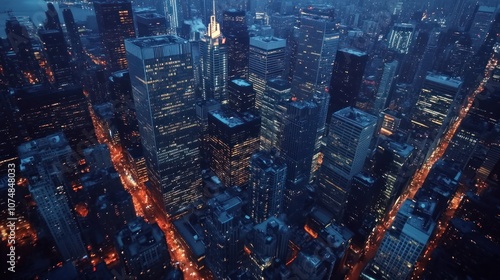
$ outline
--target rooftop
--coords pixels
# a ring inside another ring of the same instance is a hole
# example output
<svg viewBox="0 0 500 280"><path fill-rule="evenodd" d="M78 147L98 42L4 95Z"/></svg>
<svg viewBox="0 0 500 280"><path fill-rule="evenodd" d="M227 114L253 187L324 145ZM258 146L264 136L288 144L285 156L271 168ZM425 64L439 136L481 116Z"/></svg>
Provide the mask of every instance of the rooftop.
<svg viewBox="0 0 500 280"><path fill-rule="evenodd" d="M202 240L203 232L197 232L188 220L188 216L186 216L173 222L174 227L184 240L190 248L196 259L197 259L205 254L205 245Z"/></svg>
<svg viewBox="0 0 500 280"><path fill-rule="evenodd" d="M252 155L251 160L251 164L253 164L258 165L261 169L265 170L272 169L279 169L286 168L286 164L282 162L279 158L280 157L276 157L270 153L265 151L260 151Z"/></svg>
<svg viewBox="0 0 500 280"><path fill-rule="evenodd" d="M492 6L479 6L478 11L476 12L490 13L494 13L496 11L496 7Z"/></svg>
<svg viewBox="0 0 500 280"><path fill-rule="evenodd" d="M285 48L286 44L286 40L284 39L279 38L271 36L256 36L250 38L250 46L254 46L265 50L272 50L280 48Z"/></svg>
<svg viewBox="0 0 500 280"><path fill-rule="evenodd" d="M364 52L353 49L345 48L342 49L339 50L339 51L353 55L360 57L368 55Z"/></svg>
<svg viewBox="0 0 500 280"><path fill-rule="evenodd" d="M426 80L436 83L442 84L450 87L457 88L457 89L461 86L462 82L463 81L457 78L454 78L444 75L433 73L431 73L426 76Z"/></svg>
<svg viewBox="0 0 500 280"><path fill-rule="evenodd" d="M18 147L18 151L20 159L26 156L30 156L34 153L39 152L43 152L53 150L57 150L70 149L69 145L63 133L59 131L58 133L52 134L48 136L27 142L22 144Z"/></svg>
<svg viewBox="0 0 500 280"><path fill-rule="evenodd" d="M415 25L414 24L406 23L398 23L394 24L395 29L396 27L405 28L413 28L411 29L415 28Z"/></svg>
<svg viewBox="0 0 500 280"><path fill-rule="evenodd" d="M364 127L369 126L375 123L376 123L377 118L374 116L356 108L352 107L347 107L345 108L333 113L333 116L339 119L349 121L355 125Z"/></svg>
<svg viewBox="0 0 500 280"><path fill-rule="evenodd" d="M245 123L236 113L229 111L230 112L219 110L215 110L208 113L218 120L230 127L236 127L244 124Z"/></svg>
<svg viewBox="0 0 500 280"><path fill-rule="evenodd" d="M272 78L267 81L266 88L268 87L274 89L278 91L281 91L290 90L290 85L288 81L284 79L280 78Z"/></svg>
<svg viewBox="0 0 500 280"><path fill-rule="evenodd" d="M267 233L268 232L268 228L275 228L279 230L280 229L287 227L287 225L281 220L273 216L269 218L261 223L254 226L254 229L258 231L263 233Z"/></svg>
<svg viewBox="0 0 500 280"><path fill-rule="evenodd" d="M191 32L195 32L206 33L207 29L207 28L203 23L201 19L197 19L197 18L195 19L185 20L184 23L190 26L190 30Z"/></svg>
<svg viewBox="0 0 500 280"><path fill-rule="evenodd" d="M392 142L389 142L389 148L394 152L403 157L408 157L414 149L414 147L405 143L399 143L394 141L390 141Z"/></svg>
<svg viewBox="0 0 500 280"><path fill-rule="evenodd" d="M138 18L149 19L164 19L165 17L157 13L153 12L146 12L145 13L141 13L134 15Z"/></svg>
<svg viewBox="0 0 500 280"><path fill-rule="evenodd" d="M148 47L152 47L168 45L181 44L187 43L188 42L184 39L180 37L173 35L160 35L158 36L144 37L132 39L125 40L133 44L142 48Z"/></svg>
<svg viewBox="0 0 500 280"><path fill-rule="evenodd" d="M230 81L237 85L241 87L248 87L252 86L252 83L247 80L243 79L234 79Z"/></svg>
<svg viewBox="0 0 500 280"><path fill-rule="evenodd" d="M364 182L368 184L368 185L372 185L375 181L375 179L367 174L365 173L358 173L355 177Z"/></svg>
<svg viewBox="0 0 500 280"><path fill-rule="evenodd" d="M157 224L149 224L145 222L143 218L139 217L128 223L128 225L121 229L116 236L116 240L119 250L125 249L131 256L135 256L160 242L164 242L164 235Z"/></svg>
<svg viewBox="0 0 500 280"><path fill-rule="evenodd" d="M228 126L232 128L243 125L249 122L251 122L257 119L259 117L248 112L245 112L240 114L236 112L229 110L215 110L208 113L211 115L221 122Z"/></svg>
<svg viewBox="0 0 500 280"><path fill-rule="evenodd" d="M111 75L112 77L121 78L125 77L124 76L124 75L128 75L129 72L127 68L126 70L122 70L114 72Z"/></svg>

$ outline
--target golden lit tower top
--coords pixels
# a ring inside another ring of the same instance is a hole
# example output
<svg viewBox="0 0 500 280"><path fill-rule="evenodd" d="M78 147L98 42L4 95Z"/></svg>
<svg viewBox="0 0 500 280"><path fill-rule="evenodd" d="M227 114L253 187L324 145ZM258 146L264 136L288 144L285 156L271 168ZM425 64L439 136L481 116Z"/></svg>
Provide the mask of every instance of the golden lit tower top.
<svg viewBox="0 0 500 280"><path fill-rule="evenodd" d="M207 34L209 37L214 39L219 37L220 35L221 37L220 25L216 20L215 1L216 0L213 0L213 13L210 18L210 22L207 29Z"/></svg>

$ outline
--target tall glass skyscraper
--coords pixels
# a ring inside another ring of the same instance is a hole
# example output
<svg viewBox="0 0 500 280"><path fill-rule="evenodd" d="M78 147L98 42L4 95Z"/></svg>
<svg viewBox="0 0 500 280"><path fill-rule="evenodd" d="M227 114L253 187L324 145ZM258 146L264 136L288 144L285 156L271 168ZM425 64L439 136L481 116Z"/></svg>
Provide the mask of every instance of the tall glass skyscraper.
<svg viewBox="0 0 500 280"><path fill-rule="evenodd" d="M259 147L259 137L260 117L249 112L244 112L240 114L232 110L217 110L208 113L208 140L210 156L210 167L225 185L229 187L234 186L245 186L248 182L249 172L248 168L250 163L249 160L252 155Z"/></svg>
<svg viewBox="0 0 500 280"><path fill-rule="evenodd" d="M223 12L223 24L222 29L227 39L228 53L228 59L229 77L234 78L246 78L248 75L248 61L249 39L248 28L246 24L245 11L240 11L233 9L231 9Z"/></svg>
<svg viewBox="0 0 500 280"><path fill-rule="evenodd" d="M314 7L310 9L305 9L301 11L300 16L297 40L297 44L296 59L294 69L296 69L292 81L292 89L295 95L301 99L307 99L312 98L313 93L318 90L322 91L330 84L332 66L334 61L340 39L340 34L335 30L334 11L332 7L318 8Z"/></svg>
<svg viewBox="0 0 500 280"><path fill-rule="evenodd" d="M290 85L286 80L279 78L275 78L268 80L265 91L262 96L262 102L260 110L261 117L260 140L260 149L265 150L278 149L279 145L279 138L281 135L283 128L283 119L286 112L285 102L292 98Z"/></svg>
<svg viewBox="0 0 500 280"><path fill-rule="evenodd" d="M98 0L93 2L100 36L104 46L106 48L108 57L108 68L114 71L122 70L127 68L127 61L124 40L128 38L135 38L135 30L131 2L128 0Z"/></svg>
<svg viewBox="0 0 500 280"><path fill-rule="evenodd" d="M250 203L250 216L256 223L260 223L266 220L272 216L276 216L282 213L283 207L283 201L287 168L286 164L273 154L265 151L261 151L252 155L250 162L250 177L249 181Z"/></svg>
<svg viewBox="0 0 500 280"><path fill-rule="evenodd" d="M422 132L429 133L431 137L436 136L442 125L448 121L448 117L451 111L453 102L455 101L456 96L460 90L462 84L461 80L442 75L432 74L426 75L426 77L420 92L412 117L411 121L414 127L418 128Z"/></svg>
<svg viewBox="0 0 500 280"><path fill-rule="evenodd" d="M253 83L256 94L256 108L259 109L262 103L262 96L265 89L267 80L281 76L284 74L285 52L286 40L274 37L262 37L258 36L250 38L249 61L249 80Z"/></svg>
<svg viewBox="0 0 500 280"><path fill-rule="evenodd" d="M221 32L219 23L217 22L215 14L215 5L214 7L214 13L210 18L210 22L208 26L206 35L202 39L200 43L201 66L202 96L202 100L213 98L224 104L228 103L227 91L228 71L228 59L227 54L226 39Z"/></svg>
<svg viewBox="0 0 500 280"><path fill-rule="evenodd" d="M327 119L327 123L330 123L330 118L332 113L344 108L347 106L354 106L356 103L357 97L359 93L365 69L368 60L368 56L366 53L350 49L342 49L337 51L332 72L329 91L331 97L330 102Z"/></svg>
<svg viewBox="0 0 500 280"><path fill-rule="evenodd" d="M389 62L385 62L383 72L381 79L377 92L373 106L372 110L373 114L377 114L381 112L386 106L389 95L391 90L399 63L397 60Z"/></svg>
<svg viewBox="0 0 500 280"><path fill-rule="evenodd" d="M149 178L155 188L161 193L166 210L171 213L181 210L200 197L201 180L198 136L199 128L196 119L194 84L194 75L192 63L191 48L189 42L176 36L165 35L160 36L126 40L125 43L136 112Z"/></svg>
<svg viewBox="0 0 500 280"><path fill-rule="evenodd" d="M320 170L319 183L319 194L320 204L332 213L337 221L341 221L348 197L350 188L351 179L357 174L362 171L364 163L369 151L368 149L376 127L377 118L358 109L351 107L347 107L334 113L330 123L326 146L324 153L323 163Z"/></svg>

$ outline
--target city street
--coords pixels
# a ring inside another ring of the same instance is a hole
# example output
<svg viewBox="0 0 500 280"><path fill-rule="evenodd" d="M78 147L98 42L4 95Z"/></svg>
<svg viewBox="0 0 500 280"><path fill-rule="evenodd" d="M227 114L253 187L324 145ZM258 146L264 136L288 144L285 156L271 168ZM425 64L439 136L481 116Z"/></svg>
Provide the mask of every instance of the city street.
<svg viewBox="0 0 500 280"><path fill-rule="evenodd" d="M186 254L186 249L182 247L181 243L177 241L178 237L176 237L169 218L166 213L162 210L161 206L156 204L154 200L149 198L145 185L136 183L131 176L130 168L124 160L121 147L113 145L107 140L103 131L99 131L99 125L93 125L96 129L96 133L99 143L106 143L110 149L111 158L115 168L120 175L121 181L127 191L131 194L133 201L136 214L143 217L149 222L155 222L159 225L160 229L164 232L170 253L172 265L178 263L183 271L185 280L189 280L210 279L206 272L203 273L197 270L195 265L189 260ZM91 107L90 109L91 115L94 124L98 121Z"/></svg>

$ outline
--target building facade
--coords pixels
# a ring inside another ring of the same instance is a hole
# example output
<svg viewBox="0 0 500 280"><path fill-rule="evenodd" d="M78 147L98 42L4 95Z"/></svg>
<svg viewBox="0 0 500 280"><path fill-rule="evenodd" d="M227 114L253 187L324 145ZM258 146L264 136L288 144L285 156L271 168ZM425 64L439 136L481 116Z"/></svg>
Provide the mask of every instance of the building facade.
<svg viewBox="0 0 500 280"><path fill-rule="evenodd" d="M329 128L329 133L326 140L327 141L324 153L323 163L320 170L319 181L319 198L320 204L333 214L335 220L341 220L344 212L346 203L350 192L350 184L352 177L362 171L364 163L369 151L368 149L374 133L377 120L374 116L352 107L347 107L334 113Z"/></svg>
<svg viewBox="0 0 500 280"><path fill-rule="evenodd" d="M130 64L129 70L140 135L148 170L148 176L155 189L160 192L165 207L169 213L173 213L186 207L200 197L201 178L200 169L199 142L198 137L199 129L196 117L194 85L194 76L191 58L191 48L188 42L176 36L166 35L162 36L126 40L127 57Z"/></svg>
<svg viewBox="0 0 500 280"><path fill-rule="evenodd" d="M109 1L103 0L93 1L100 36L107 53L107 60L108 68L114 71L123 70L128 67L124 40L128 38L135 38L135 31L132 8L132 3L128 0L115 0Z"/></svg>

